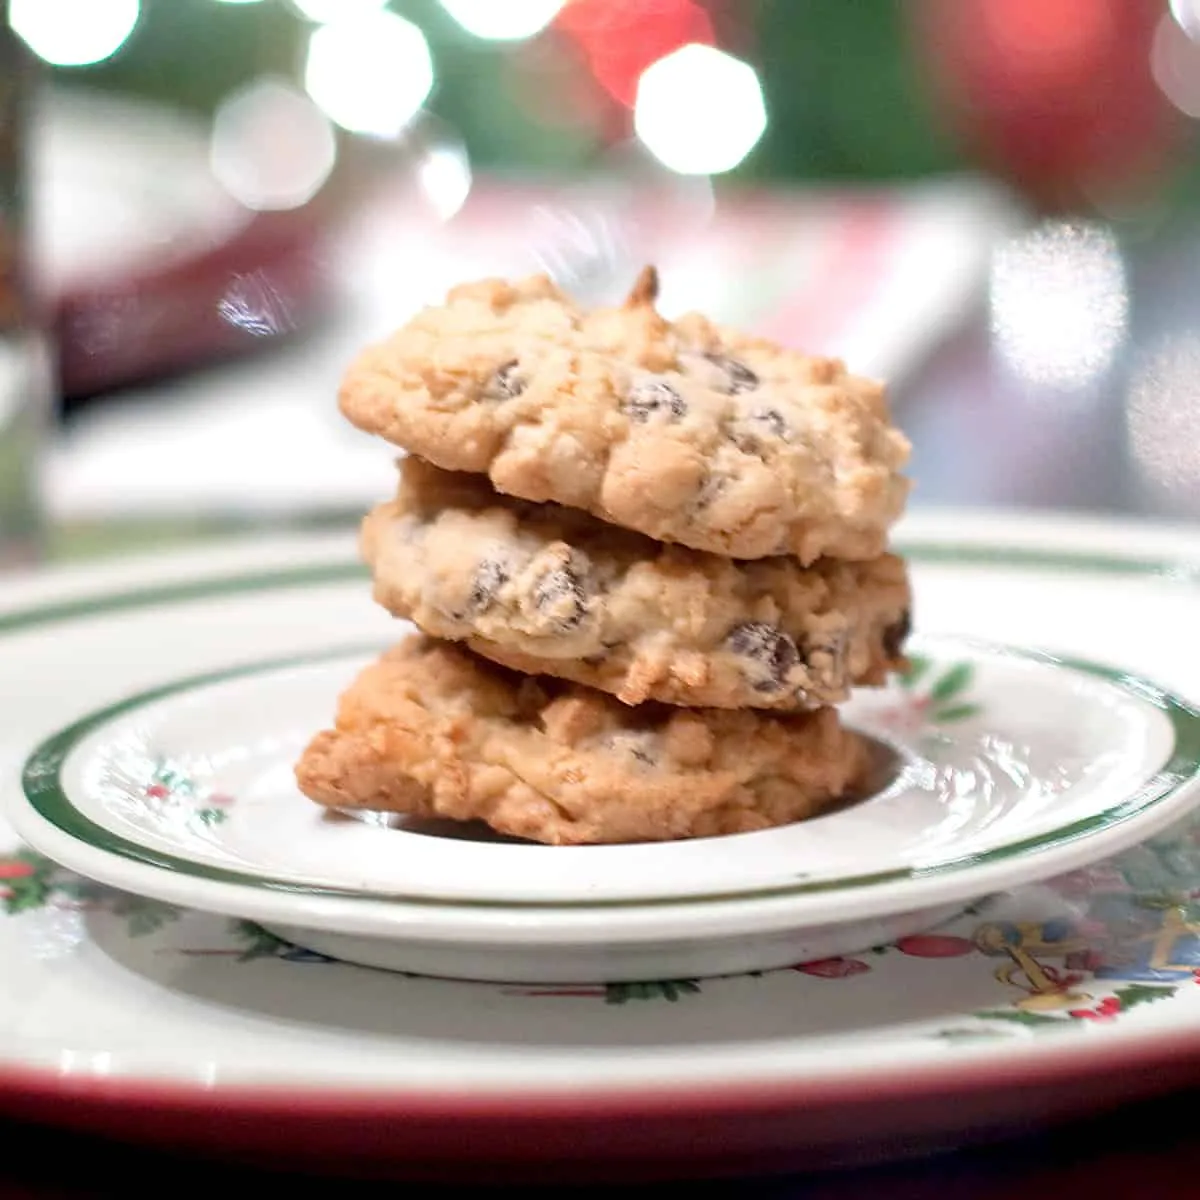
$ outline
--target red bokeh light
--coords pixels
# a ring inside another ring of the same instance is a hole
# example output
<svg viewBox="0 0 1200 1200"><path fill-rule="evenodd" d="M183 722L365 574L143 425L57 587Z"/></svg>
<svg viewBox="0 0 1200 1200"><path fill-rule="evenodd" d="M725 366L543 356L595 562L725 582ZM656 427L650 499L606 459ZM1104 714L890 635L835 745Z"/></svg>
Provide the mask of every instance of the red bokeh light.
<svg viewBox="0 0 1200 1200"><path fill-rule="evenodd" d="M714 44L714 34L709 14L692 0L569 0L556 19L557 27L572 37L584 52L593 75L608 94L625 106L633 106L641 73L651 64L681 46L691 43Z"/></svg>
<svg viewBox="0 0 1200 1200"><path fill-rule="evenodd" d="M981 37L1009 62L1009 85L1017 89L1038 86L1070 86L1091 72L1118 30L1119 20L1109 5L1091 0L981 0Z"/></svg>
<svg viewBox="0 0 1200 1200"><path fill-rule="evenodd" d="M912 25L918 52L930 70L943 118L964 133L983 160L1049 207L1071 206L1096 196L1120 197L1155 187L1169 166L1182 125L1151 76L1151 45L1165 6L1161 0L916 0L904 10Z"/></svg>

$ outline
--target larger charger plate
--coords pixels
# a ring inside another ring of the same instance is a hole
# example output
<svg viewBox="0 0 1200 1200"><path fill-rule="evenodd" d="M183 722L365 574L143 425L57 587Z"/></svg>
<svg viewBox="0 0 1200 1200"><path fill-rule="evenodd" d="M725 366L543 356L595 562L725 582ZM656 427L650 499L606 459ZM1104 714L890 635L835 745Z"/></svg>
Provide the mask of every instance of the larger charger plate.
<svg viewBox="0 0 1200 1200"><path fill-rule="evenodd" d="M1179 822L1113 858L977 901L951 924L852 954L799 961L770 972L704 981L668 973L636 983L464 984L344 966L244 922L117 890L67 871L0 829L0 954L0 1106L28 1116L220 1151L331 1159L341 1155L403 1173L558 1169L584 1175L816 1162L896 1139L945 1142L1012 1124L1033 1107L1043 1116L1075 1114L1195 1078L1200 1055L1199 839L1181 815ZM0 754L13 786L29 753L80 717L193 676L394 637L396 626L372 608L348 538L269 542L10 582L0 603L0 660L6 684ZM966 641L1037 648L1051 659L1106 663L1106 675L1055 667L1108 700L1111 779L1144 752L1132 774L1178 798L1200 666L1189 647L1200 538L1166 529L960 515L909 519L901 543L913 559L920 625ZM944 726L979 721L961 671L932 644L937 667L914 686ZM228 853L237 814L211 819L214 853ZM997 669L994 651L975 650L978 681ZM156 730L171 729L167 699Z"/></svg>

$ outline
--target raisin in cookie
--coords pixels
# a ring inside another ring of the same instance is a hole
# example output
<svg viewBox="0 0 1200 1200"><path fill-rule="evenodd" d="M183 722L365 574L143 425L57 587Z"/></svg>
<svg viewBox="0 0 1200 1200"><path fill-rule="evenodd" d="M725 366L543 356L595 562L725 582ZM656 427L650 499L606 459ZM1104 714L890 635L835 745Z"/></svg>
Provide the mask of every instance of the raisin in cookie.
<svg viewBox="0 0 1200 1200"><path fill-rule="evenodd" d="M411 455L402 462L398 498L375 509L363 523L360 546L373 574L375 599L396 616L412 619L427 634L463 641L489 658L522 671L555 675L602 689L630 705L650 699L691 706L796 709L840 702L854 684L877 684L901 664L911 598L905 564L892 554L862 563L823 558L809 568L788 557L736 562L608 526L580 510L520 501L498 495L483 476L446 472Z"/></svg>
<svg viewBox="0 0 1200 1200"><path fill-rule="evenodd" d="M414 635L364 670L340 698L334 729L317 733L295 767L299 788L319 805L483 821L501 833L553 844L662 841L759 830L812 817L849 792L866 771L866 748L859 737L841 726L832 708L796 715L685 709L651 704L630 708L601 693L556 680L519 675L479 659L460 647Z"/></svg>
<svg viewBox="0 0 1200 1200"><path fill-rule="evenodd" d="M443 306L426 309L388 340L365 351L350 365L339 391L340 410L350 421L447 469L488 474L498 491L536 502L556 501L652 537L735 558L793 554L807 565L822 556L868 560L884 552L888 529L903 510L909 484L899 472L909 457L909 443L891 424L881 385L849 374L840 362L808 356L717 326L695 313L669 323L655 311L656 277L648 267L624 307L581 312L544 276L509 284L495 279L455 288Z"/></svg>

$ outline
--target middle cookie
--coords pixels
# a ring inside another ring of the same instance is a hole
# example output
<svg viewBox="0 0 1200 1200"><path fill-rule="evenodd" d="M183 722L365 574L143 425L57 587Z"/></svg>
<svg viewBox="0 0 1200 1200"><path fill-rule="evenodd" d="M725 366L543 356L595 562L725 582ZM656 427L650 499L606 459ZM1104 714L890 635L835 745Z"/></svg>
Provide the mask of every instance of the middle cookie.
<svg viewBox="0 0 1200 1200"><path fill-rule="evenodd" d="M823 559L806 568L791 556L737 561L657 541L604 523L586 513L550 504L536 505L497 494L483 476L444 471L413 455L401 460L398 498L371 511L363 523L360 546L374 577L374 597L384 608L434 636L461 641L486 658L521 671L557 676L610 692L629 705L651 700L696 707L794 709L821 707L845 700L852 686L878 684L903 663L903 646L909 631L911 598L905 564L893 554L862 562Z"/></svg>

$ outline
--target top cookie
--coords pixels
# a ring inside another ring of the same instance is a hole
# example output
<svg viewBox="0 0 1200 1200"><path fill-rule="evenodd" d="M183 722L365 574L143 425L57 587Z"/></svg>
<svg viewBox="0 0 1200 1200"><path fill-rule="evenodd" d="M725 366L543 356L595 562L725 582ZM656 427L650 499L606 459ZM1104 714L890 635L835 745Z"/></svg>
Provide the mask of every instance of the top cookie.
<svg viewBox="0 0 1200 1200"><path fill-rule="evenodd" d="M556 501L658 539L738 559L791 553L807 565L822 556L867 560L884 552L888 529L903 510L909 484L899 473L910 453L907 439L891 425L881 385L849 374L839 361L808 356L715 325L697 313L669 323L654 310L657 276L647 267L624 306L584 313L543 275L512 284L491 279L452 289L444 306L426 309L386 341L361 353L347 371L338 396L342 413L355 424L450 470L486 473L499 491L537 502Z"/></svg>

